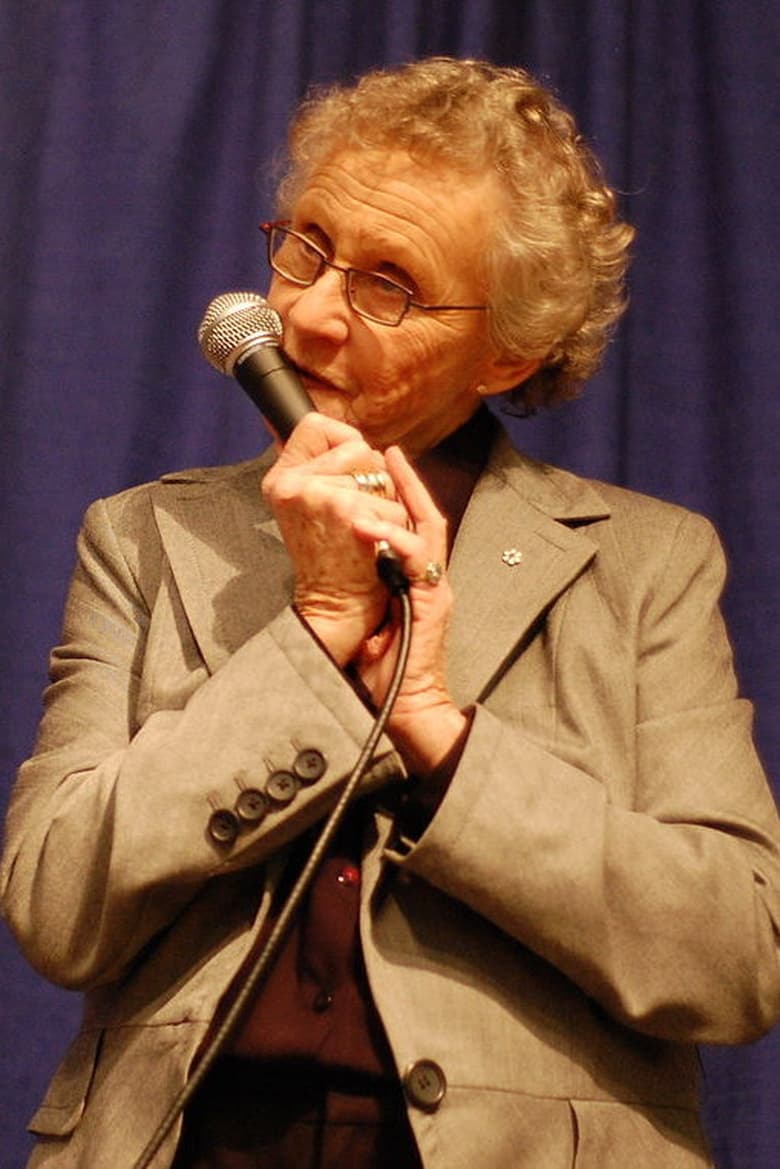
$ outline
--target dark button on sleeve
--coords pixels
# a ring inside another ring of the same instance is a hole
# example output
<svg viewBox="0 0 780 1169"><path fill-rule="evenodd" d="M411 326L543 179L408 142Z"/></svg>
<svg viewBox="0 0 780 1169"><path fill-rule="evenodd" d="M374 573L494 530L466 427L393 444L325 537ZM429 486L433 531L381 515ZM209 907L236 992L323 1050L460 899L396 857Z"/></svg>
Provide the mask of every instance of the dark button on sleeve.
<svg viewBox="0 0 780 1169"><path fill-rule="evenodd" d="M295 797L299 788L299 781L292 772L279 770L272 773L265 786L265 793L274 803L282 805L289 804Z"/></svg>
<svg viewBox="0 0 780 1169"><path fill-rule="evenodd" d="M235 810L241 821L248 825L255 825L263 819L268 809L268 802L265 795L260 791L254 788L247 788L240 793L235 805Z"/></svg>
<svg viewBox="0 0 780 1169"><path fill-rule="evenodd" d="M307 748L299 752L295 759L293 767L294 773L303 784L311 784L320 779L326 770L326 761L324 755L315 748Z"/></svg>
<svg viewBox="0 0 780 1169"><path fill-rule="evenodd" d="M423 1111L432 1112L438 1108L446 1092L446 1077L441 1067L435 1061L424 1059L411 1064L406 1070L403 1077L403 1085L406 1096L410 1103Z"/></svg>
<svg viewBox="0 0 780 1169"><path fill-rule="evenodd" d="M217 809L211 816L208 823L208 834L214 842L224 846L231 845L238 836L239 828L239 822L237 817L230 809Z"/></svg>

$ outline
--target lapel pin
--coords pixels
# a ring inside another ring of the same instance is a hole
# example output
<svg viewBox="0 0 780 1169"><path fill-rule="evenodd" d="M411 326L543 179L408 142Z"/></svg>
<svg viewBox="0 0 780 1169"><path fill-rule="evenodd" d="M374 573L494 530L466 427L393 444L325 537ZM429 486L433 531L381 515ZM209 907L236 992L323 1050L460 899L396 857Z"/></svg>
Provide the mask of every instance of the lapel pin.
<svg viewBox="0 0 780 1169"><path fill-rule="evenodd" d="M523 558L523 552L516 548L510 548L504 550L501 557L504 564L513 567L519 564Z"/></svg>

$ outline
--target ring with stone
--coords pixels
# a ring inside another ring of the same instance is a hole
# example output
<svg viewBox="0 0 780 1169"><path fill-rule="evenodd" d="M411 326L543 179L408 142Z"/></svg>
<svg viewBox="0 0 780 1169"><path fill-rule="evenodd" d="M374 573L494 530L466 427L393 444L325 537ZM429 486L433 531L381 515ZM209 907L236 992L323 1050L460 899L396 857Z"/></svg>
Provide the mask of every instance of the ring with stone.
<svg viewBox="0 0 780 1169"><path fill-rule="evenodd" d="M426 566L421 576L417 579L433 587L437 586L441 580L444 574L444 570L442 566L439 562L429 561Z"/></svg>
<svg viewBox="0 0 780 1169"><path fill-rule="evenodd" d="M388 484L388 477L386 473L382 471L354 470L349 473L356 484L358 489L373 494L386 495Z"/></svg>

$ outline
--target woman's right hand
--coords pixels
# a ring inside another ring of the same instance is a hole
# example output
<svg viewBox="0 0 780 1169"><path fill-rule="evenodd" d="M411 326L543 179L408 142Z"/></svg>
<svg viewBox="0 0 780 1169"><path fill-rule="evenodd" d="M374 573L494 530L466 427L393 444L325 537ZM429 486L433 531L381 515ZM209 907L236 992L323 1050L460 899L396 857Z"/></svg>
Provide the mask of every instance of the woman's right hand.
<svg viewBox="0 0 780 1169"><path fill-rule="evenodd" d="M403 527L409 522L405 507L393 497L392 478L386 474L383 454L371 448L355 428L312 411L301 420L282 449L278 459L263 480L262 491L278 523L295 570L295 608L340 666L348 665L364 641L383 624L389 595L377 575L374 549L355 535L354 525L361 520L383 520ZM388 495L358 489L354 471L385 473Z"/></svg>

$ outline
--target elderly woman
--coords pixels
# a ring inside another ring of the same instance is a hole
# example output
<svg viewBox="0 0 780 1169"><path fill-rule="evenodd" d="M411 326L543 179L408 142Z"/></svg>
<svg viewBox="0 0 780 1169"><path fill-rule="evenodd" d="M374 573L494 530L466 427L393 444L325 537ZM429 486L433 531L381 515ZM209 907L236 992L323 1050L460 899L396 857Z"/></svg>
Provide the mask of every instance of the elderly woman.
<svg viewBox="0 0 780 1169"><path fill-rule="evenodd" d="M21 769L10 812L3 875L4 910L32 963L51 980L86 991L85 1022L34 1120L33 1166L172 1166L189 1169L307 1166L527 1169L688 1169L709 1164L697 1116L695 1043L749 1041L773 1024L780 1004L778 818L750 740L750 706L739 698L718 605L723 559L709 523L681 509L537 464L515 451L482 403L511 392L533 407L570 396L596 366L619 312L630 233L569 115L522 70L440 59L373 74L304 103L293 127L277 222L265 225L273 276L267 299L283 318L285 347L316 407L276 452L244 465L174 474L89 509L36 753ZM386 541L407 573L413 618L409 663L385 733L272 967L231 1031L219 1027L352 767L386 693L399 644L399 607L376 572L375 549ZM149 1151L155 1126L200 1060L213 1060L183 1114Z"/></svg>

